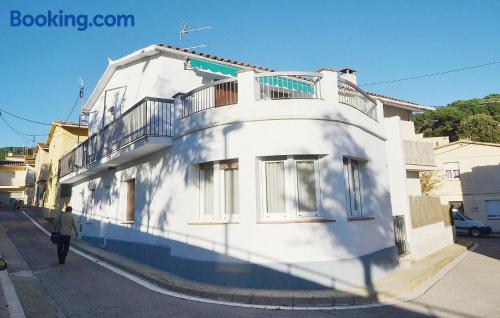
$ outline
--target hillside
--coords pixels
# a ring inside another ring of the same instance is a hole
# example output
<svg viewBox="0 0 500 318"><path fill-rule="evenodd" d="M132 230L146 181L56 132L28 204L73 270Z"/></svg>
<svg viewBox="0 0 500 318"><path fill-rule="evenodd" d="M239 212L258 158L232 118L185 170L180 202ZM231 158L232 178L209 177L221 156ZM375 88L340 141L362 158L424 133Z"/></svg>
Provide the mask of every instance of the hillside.
<svg viewBox="0 0 500 318"><path fill-rule="evenodd" d="M492 94L483 98L479 98L468 100L461 100L453 102L444 107L438 107L436 111L415 115L415 129L417 133L423 133L425 137L449 136L451 141L455 141L462 137L477 134L477 131L472 132L466 131L467 121L460 126L465 119L470 119L471 116L475 116L475 123L479 122L476 128L476 130L486 127L485 129L496 126L498 128L491 133L492 135L486 138L487 140L476 140L479 141L491 141L496 139L500 139L499 133L500 117L500 94ZM471 139L484 139L484 137L468 138ZM481 125L483 120L487 121L485 125ZM484 116L476 116L482 114Z"/></svg>

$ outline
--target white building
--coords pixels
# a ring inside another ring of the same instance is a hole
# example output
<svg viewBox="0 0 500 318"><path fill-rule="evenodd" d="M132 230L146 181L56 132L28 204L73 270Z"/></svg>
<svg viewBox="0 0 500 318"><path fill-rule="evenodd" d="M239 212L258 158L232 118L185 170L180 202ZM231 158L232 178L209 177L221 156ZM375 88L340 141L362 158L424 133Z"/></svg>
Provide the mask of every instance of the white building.
<svg viewBox="0 0 500 318"><path fill-rule="evenodd" d="M377 101L341 77L355 78L354 71L325 69L315 73L291 72L269 72L265 69L215 57L159 45L153 45L110 63L82 111L89 115L89 139L61 160L60 183L72 184L71 206L80 218L84 239L188 278L229 286L276 288L319 288L366 284L397 266L398 258L394 240L392 205L397 204L390 194L394 182L413 188L414 174L390 173L391 145L382 102L388 104L387 111L406 114L395 99ZM389 125L399 131L399 126L405 119L391 119Z"/></svg>

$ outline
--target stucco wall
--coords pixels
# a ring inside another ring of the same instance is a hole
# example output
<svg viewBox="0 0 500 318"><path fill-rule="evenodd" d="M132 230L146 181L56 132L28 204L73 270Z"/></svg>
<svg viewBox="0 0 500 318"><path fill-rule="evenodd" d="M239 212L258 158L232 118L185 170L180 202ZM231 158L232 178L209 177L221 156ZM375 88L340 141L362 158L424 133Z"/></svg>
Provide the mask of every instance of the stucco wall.
<svg viewBox="0 0 500 318"><path fill-rule="evenodd" d="M22 167L6 166L4 167L0 167L0 186L11 186L15 187L24 186L26 174L25 167L21 166Z"/></svg>
<svg viewBox="0 0 500 318"><path fill-rule="evenodd" d="M165 98L171 98L176 94L180 92L185 93L203 84L211 82L214 78L225 78L221 76L210 75L206 73L202 74L192 70L186 70L184 66L184 61L181 57L165 54L144 58L124 68L117 69L92 107L89 126L89 135L93 135L103 127L114 119L116 115L124 112L143 98L147 96ZM111 104L118 104L120 110L115 113L106 111L103 118L104 106L109 109Z"/></svg>
<svg viewBox="0 0 500 318"><path fill-rule="evenodd" d="M411 249L412 259L418 260L431 254L453 243L453 231L451 226L445 227L443 222L440 222L432 224L426 226L411 230L412 242Z"/></svg>
<svg viewBox="0 0 500 318"><path fill-rule="evenodd" d="M365 284L367 279L374 279L396 266L397 260L394 254L394 240L386 154L379 150L385 148L384 127L352 107L337 103L337 96L325 94L325 100L294 100L260 101L251 100L251 94L242 94L238 104L209 110L177 121L173 146L142 159L99 174L74 186L71 204L76 214L81 216L84 235L96 242L108 242L131 241L141 244L165 246L172 257L198 262L215 262L223 264L257 264L281 273L286 273L325 286L340 286L344 284ZM264 156L302 154L319 155L320 185L320 204L324 219L330 222L297 222L271 223L263 222L259 157ZM196 163L238 158L240 181L240 214L238 223L197 224L199 209L198 172ZM342 156L349 156L361 159L362 206L365 214L374 219L353 221L348 220ZM125 223L124 191L123 182L132 178L136 179L136 222L130 225ZM250 80L248 87L240 82L239 91L252 87L254 82ZM336 87L335 76L332 85L326 87Z"/></svg>
<svg viewBox="0 0 500 318"><path fill-rule="evenodd" d="M406 184L407 192L409 196L418 196L422 194L421 191L421 185L420 181L419 172L417 171L406 171Z"/></svg>
<svg viewBox="0 0 500 318"><path fill-rule="evenodd" d="M441 187L433 192L441 198L442 203L446 204L451 201L464 201L464 212L474 219L477 219L492 226L494 231L500 231L500 220L494 220L488 219L484 207L484 200L500 200L500 164L500 147L463 143L465 144L455 144L435 150L436 161L441 171L447 162L458 162L460 170L460 179L452 180L448 180L444 179Z"/></svg>

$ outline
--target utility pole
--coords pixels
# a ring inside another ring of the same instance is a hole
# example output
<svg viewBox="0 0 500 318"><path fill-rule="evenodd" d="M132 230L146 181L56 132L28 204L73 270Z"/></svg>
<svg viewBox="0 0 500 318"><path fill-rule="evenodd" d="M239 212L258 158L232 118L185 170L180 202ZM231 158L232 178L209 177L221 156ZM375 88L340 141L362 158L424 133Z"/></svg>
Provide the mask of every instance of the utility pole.
<svg viewBox="0 0 500 318"><path fill-rule="evenodd" d="M84 84L82 79L80 77L79 81L80 85L79 97L80 101L80 106L78 122L78 130L77 145L81 144L80 143L80 133L81 119L83 103L84 89Z"/></svg>

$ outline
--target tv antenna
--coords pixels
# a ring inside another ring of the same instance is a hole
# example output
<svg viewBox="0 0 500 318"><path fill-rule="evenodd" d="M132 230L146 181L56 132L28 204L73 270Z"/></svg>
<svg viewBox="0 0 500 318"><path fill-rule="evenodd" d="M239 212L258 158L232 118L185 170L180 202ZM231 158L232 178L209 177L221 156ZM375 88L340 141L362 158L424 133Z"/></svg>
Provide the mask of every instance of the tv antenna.
<svg viewBox="0 0 500 318"><path fill-rule="evenodd" d="M179 34L179 47L182 48L183 42L183 41L187 36L189 33L193 32L204 31L202 30L212 29L212 27L210 26L189 29L187 22L183 22L180 29ZM208 46L205 44L201 44L203 45L199 45L186 48L187 49L192 49L197 48L204 47Z"/></svg>

